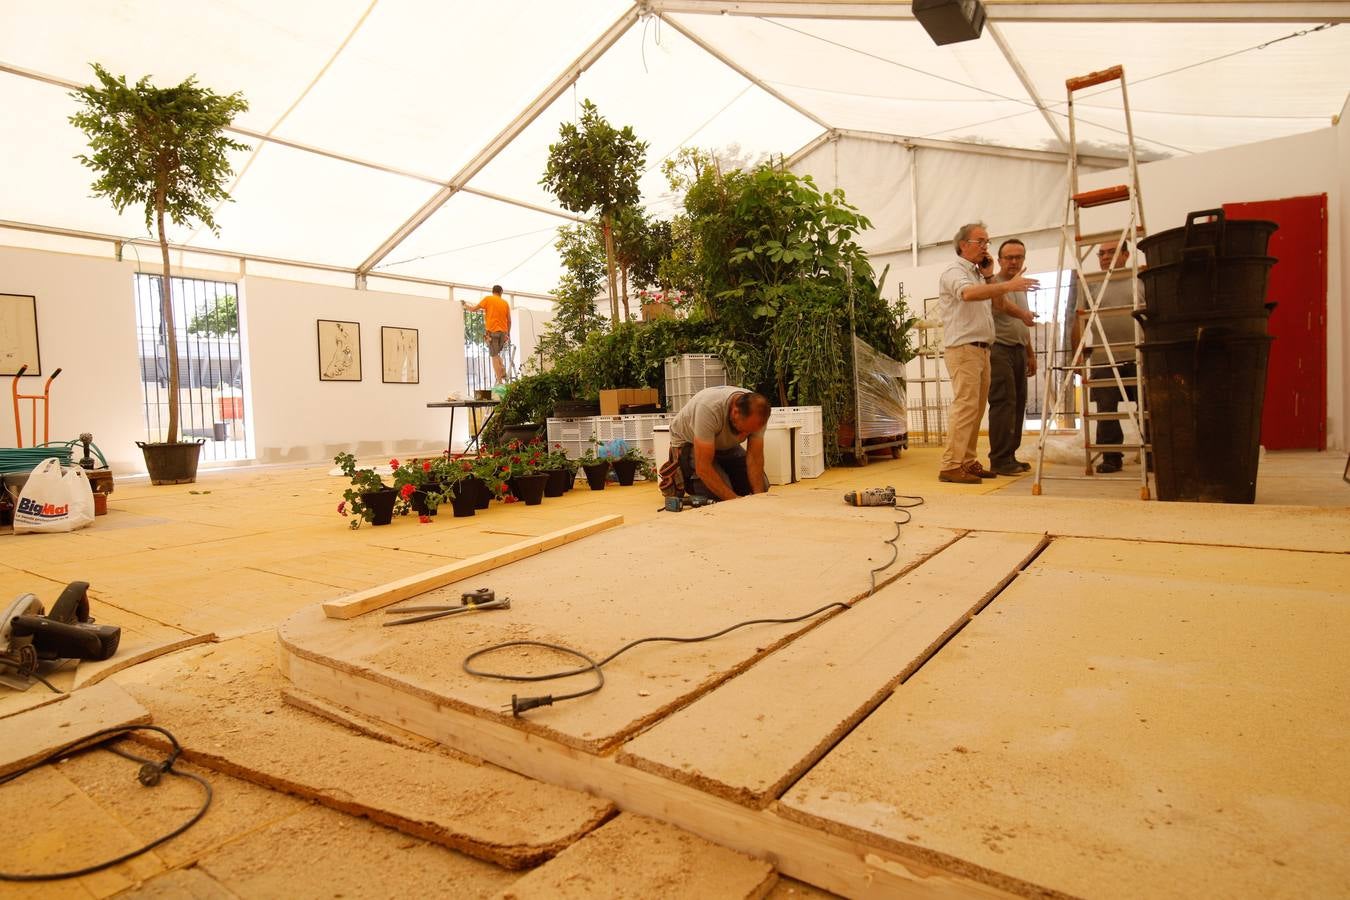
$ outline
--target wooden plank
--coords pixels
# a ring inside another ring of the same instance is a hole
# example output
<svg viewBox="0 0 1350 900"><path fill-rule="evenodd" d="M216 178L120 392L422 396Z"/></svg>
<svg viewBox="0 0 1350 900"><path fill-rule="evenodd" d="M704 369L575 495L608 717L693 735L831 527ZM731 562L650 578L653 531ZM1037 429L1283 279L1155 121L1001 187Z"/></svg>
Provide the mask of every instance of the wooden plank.
<svg viewBox="0 0 1350 900"><path fill-rule="evenodd" d="M435 742L356 712L347 707L289 686L282 689L281 696L284 702L300 710L336 723L373 739L421 751L433 751L441 746Z"/></svg>
<svg viewBox="0 0 1350 900"><path fill-rule="evenodd" d="M101 730L120 726L149 723L150 715L144 707L114 683L107 683L73 693L64 701L32 709L0 720L0 776L14 772L59 748L77 742ZM107 738L100 738L89 743L96 743Z"/></svg>
<svg viewBox="0 0 1350 900"><path fill-rule="evenodd" d="M356 592L323 604L324 614L331 618L349 619L462 579L468 578L575 540L622 524L623 516L608 515L512 544L499 550L479 555L368 590Z"/></svg>
<svg viewBox="0 0 1350 900"><path fill-rule="evenodd" d="M306 652L415 686L447 704L485 716L509 716L512 696L558 695L591 687L596 679L591 671L543 684L511 684L467 674L460 665L470 653L501 642L525 638L574 648L598 658L643 636L703 636L747 620L792 619L820 609L825 612L799 622L751 625L706 642L645 644L606 665L604 692L581 700L535 708L518 725L591 752L604 752L753 665L757 660L836 614L870 590L869 570L890 563L896 526L887 516L872 521L793 513L790 503L756 498L623 528L620 539L580 542L494 570L490 579L475 578L420 596L417 601L458 603L460 591L485 586L513 601L510 609L389 629L387 614L342 621L326 618L317 606L298 612L278 627L279 636ZM879 577L880 582L899 576L960 536L957 531L906 525L894 562ZM475 664L488 671L505 664L529 673L575 667L574 660L541 647L480 658Z"/></svg>
<svg viewBox="0 0 1350 900"><path fill-rule="evenodd" d="M620 761L761 809L807 770L995 595L1047 542L1040 534L970 534L949 546L900 579L854 605L853 609L770 655L749 670L625 744Z"/></svg>
<svg viewBox="0 0 1350 900"><path fill-rule="evenodd" d="M512 869L535 865L552 856L612 815L610 803L563 788L538 784L501 769L376 741L290 707L281 700L282 677L275 667L276 645L269 633L203 647L126 670L116 678L178 737L188 761L354 815L359 815L409 834ZM142 742L163 747L156 737L138 737Z"/></svg>
<svg viewBox="0 0 1350 900"><path fill-rule="evenodd" d="M626 812L572 845L548 863L538 867L498 895L498 900L551 900L555 898L630 897L708 897L757 899L764 897L778 879L771 864L716 845L680 829Z"/></svg>
<svg viewBox="0 0 1350 900"><path fill-rule="evenodd" d="M883 847L829 833L784 818L772 810L753 810L670 780L525 732L506 722L491 720L455 709L421 693L402 690L386 678L339 669L295 653L283 642L282 664L290 681L305 691L344 702L366 714L550 784L581 790L612 800L621 809L664 821L725 847L774 862L781 872L851 898L1007 897L1008 893ZM1022 894L1036 887L1023 885Z"/></svg>
<svg viewBox="0 0 1350 900"><path fill-rule="evenodd" d="M116 655L108 660L80 663L75 674L75 689L95 685L111 675L133 666L188 647L216 641L217 635L209 633L198 635L189 635L165 640L147 641L127 646L120 646Z"/></svg>
<svg viewBox="0 0 1350 900"><path fill-rule="evenodd" d="M1350 661L1343 649L1350 630L1350 555L1095 541L1056 542L972 623L784 796L779 807L785 816L840 834L925 854L930 861L1005 873L1080 897L1343 896L1350 881L1350 801ZM1214 572L1234 572L1234 579L1216 584Z"/></svg>

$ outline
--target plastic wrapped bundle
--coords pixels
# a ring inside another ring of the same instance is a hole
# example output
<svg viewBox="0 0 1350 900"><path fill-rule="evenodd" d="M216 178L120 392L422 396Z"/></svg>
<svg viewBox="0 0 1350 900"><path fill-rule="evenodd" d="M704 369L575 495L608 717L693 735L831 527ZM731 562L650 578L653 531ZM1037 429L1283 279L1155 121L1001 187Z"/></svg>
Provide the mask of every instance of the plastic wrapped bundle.
<svg viewBox="0 0 1350 900"><path fill-rule="evenodd" d="M908 422L903 364L877 351L855 335L853 341L858 405L857 418L860 438L890 437L908 434Z"/></svg>

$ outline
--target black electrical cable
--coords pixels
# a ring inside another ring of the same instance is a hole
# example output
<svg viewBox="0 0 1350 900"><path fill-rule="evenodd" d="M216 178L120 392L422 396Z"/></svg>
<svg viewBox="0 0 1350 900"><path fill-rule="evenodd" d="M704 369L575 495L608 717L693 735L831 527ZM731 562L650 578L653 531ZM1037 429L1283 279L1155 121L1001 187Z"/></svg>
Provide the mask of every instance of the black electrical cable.
<svg viewBox="0 0 1350 900"><path fill-rule="evenodd" d="M162 762L146 759L116 748L105 748L117 755L141 763L137 778L144 787L156 786L164 773L196 781L204 789L204 801L196 813L182 825L137 849L106 861L74 870L50 873L18 874L0 872L0 881L27 882L51 881L85 876L119 864L140 855L181 834L201 819L210 807L213 797L211 786L206 780L194 774L175 770L173 766L182 752L181 747L173 734L163 727L152 725L129 725L104 729L69 743L14 772L0 778L1 786L59 757L99 739L140 731L155 731L166 737L173 749Z"/></svg>
<svg viewBox="0 0 1350 900"><path fill-rule="evenodd" d="M596 675L596 683L589 688L569 694L522 697L512 695L510 707L513 717L535 707L551 705L555 702L583 697L598 692L604 685L602 667L634 647L651 642L695 643L714 639L741 628L758 624L790 624L803 621L837 607L843 610L851 608L847 603L835 602L794 618L745 620L711 634L694 637L676 637L662 636L641 638L627 644L598 661L580 651L556 643L528 640L513 640L485 647L466 656L462 664L463 670L470 675L502 681L523 682L537 682L555 680L590 672ZM514 675L477 669L472 664L477 658L513 647L539 647L567 654L585 661L586 665L570 669L535 675Z"/></svg>
<svg viewBox="0 0 1350 900"><path fill-rule="evenodd" d="M0 665L8 666L22 675L27 677L31 677L45 685L53 692L59 694L65 693L55 686L49 681L35 671L31 671L18 664L6 659L0 659Z"/></svg>

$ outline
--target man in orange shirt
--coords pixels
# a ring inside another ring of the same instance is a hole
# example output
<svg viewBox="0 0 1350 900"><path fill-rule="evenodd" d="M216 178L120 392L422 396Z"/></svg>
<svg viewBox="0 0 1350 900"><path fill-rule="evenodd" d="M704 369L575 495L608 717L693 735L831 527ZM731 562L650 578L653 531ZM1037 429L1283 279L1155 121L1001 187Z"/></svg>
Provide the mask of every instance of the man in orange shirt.
<svg viewBox="0 0 1350 900"><path fill-rule="evenodd" d="M502 384L505 379L505 365L501 355L509 340L510 330L510 308L508 303L502 296L503 288L499 285L494 285L491 294L483 297L478 304L472 307L462 301L461 304L468 312L483 311L485 315L485 332L495 374L495 384Z"/></svg>

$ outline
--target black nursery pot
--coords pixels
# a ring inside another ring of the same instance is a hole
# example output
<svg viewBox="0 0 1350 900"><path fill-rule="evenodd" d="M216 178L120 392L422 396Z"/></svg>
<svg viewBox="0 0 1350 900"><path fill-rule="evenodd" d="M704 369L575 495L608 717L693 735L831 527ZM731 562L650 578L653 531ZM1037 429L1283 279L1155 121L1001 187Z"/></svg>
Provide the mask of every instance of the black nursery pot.
<svg viewBox="0 0 1350 900"><path fill-rule="evenodd" d="M567 468L548 470L546 473L548 477L544 492L544 497L560 497L567 491L567 481L570 473Z"/></svg>
<svg viewBox="0 0 1350 900"><path fill-rule="evenodd" d="M475 514L481 490L485 492L485 486L478 478L470 477L462 480L455 485L450 496L454 517L469 517Z"/></svg>
<svg viewBox="0 0 1350 900"><path fill-rule="evenodd" d="M510 479L511 490L514 495L528 506L541 504L544 496L544 492L549 476L543 473L523 475L516 476Z"/></svg>
<svg viewBox="0 0 1350 900"><path fill-rule="evenodd" d="M620 486L631 486L634 482L635 476L638 466L638 461L627 459L617 459L612 461L612 466Z"/></svg>
<svg viewBox="0 0 1350 900"><path fill-rule="evenodd" d="M583 466L589 486L591 490L603 490L606 482L606 477L610 469L610 462L605 460L594 464L588 464Z"/></svg>
<svg viewBox="0 0 1350 900"><path fill-rule="evenodd" d="M382 490L370 492L361 493L362 502L372 511L371 525L390 525L398 492L391 488L387 488Z"/></svg>
<svg viewBox="0 0 1350 900"><path fill-rule="evenodd" d="M439 483L428 483L420 489L413 492L409 499L414 512L419 515L436 516L438 511L438 507L427 502L428 493L440 491Z"/></svg>

